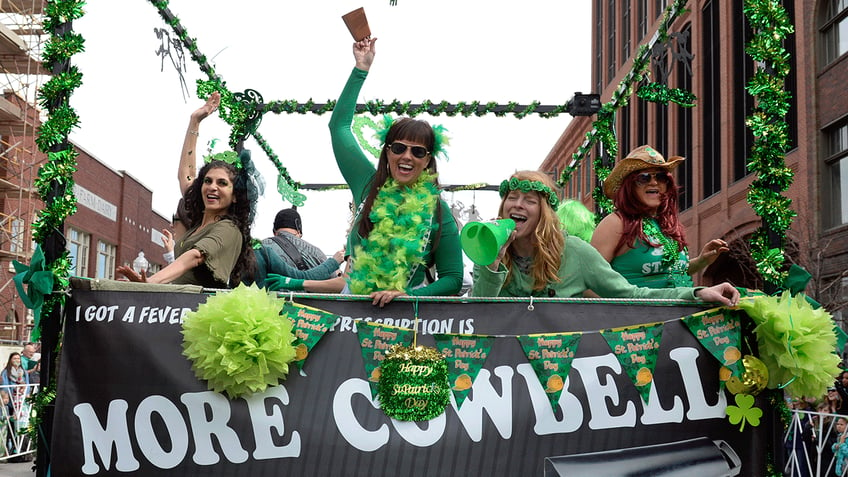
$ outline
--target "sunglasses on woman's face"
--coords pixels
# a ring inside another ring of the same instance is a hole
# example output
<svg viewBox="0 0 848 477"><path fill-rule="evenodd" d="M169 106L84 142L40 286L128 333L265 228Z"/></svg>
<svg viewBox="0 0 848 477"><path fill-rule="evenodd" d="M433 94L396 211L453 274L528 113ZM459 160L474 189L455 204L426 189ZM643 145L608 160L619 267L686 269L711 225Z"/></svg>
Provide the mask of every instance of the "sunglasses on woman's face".
<svg viewBox="0 0 848 477"><path fill-rule="evenodd" d="M403 154L407 149L407 148L411 148L412 155L417 158L424 158L429 152L425 147L419 146L410 146L406 144L398 142L395 142L389 145L389 150L393 153L399 155Z"/></svg>
<svg viewBox="0 0 848 477"><path fill-rule="evenodd" d="M646 185L650 183L654 179L659 183L668 183L670 179L667 172L655 172L653 173L640 173L636 175L635 180L636 184L642 185Z"/></svg>

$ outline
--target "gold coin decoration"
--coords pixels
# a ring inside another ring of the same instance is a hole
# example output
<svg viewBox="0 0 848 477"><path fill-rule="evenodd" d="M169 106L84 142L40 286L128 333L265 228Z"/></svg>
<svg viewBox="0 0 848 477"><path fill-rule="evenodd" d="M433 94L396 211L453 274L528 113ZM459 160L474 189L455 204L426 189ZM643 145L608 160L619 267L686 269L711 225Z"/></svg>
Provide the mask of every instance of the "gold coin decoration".
<svg viewBox="0 0 848 477"><path fill-rule="evenodd" d="M652 374L651 370L646 367L641 367L637 373L636 378L636 386L644 386L652 382Z"/></svg>
<svg viewBox="0 0 848 477"><path fill-rule="evenodd" d="M551 393L557 392L562 390L564 386L564 382L562 377L558 375L554 374L549 377L547 381L546 392Z"/></svg>
<svg viewBox="0 0 848 477"><path fill-rule="evenodd" d="M745 370L740 378L736 377L732 377L727 380L726 385L727 389L733 394L746 394L755 396L765 389L768 383L769 375L767 366L759 359L751 355L745 355L742 360L743 365Z"/></svg>
<svg viewBox="0 0 848 477"><path fill-rule="evenodd" d="M739 349L733 346L728 346L724 351L723 355L724 357L724 365L731 365L735 363L742 357L741 353Z"/></svg>
<svg viewBox="0 0 848 477"><path fill-rule="evenodd" d="M463 391L471 388L472 384L472 380L468 374L460 374L456 379L454 384L453 389L459 391Z"/></svg>

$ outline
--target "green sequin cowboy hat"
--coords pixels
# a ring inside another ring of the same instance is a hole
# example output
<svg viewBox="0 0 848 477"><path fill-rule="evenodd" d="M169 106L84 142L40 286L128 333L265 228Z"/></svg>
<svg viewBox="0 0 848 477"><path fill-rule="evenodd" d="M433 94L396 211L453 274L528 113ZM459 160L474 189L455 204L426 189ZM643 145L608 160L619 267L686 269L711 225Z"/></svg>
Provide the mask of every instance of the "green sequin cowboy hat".
<svg viewBox="0 0 848 477"><path fill-rule="evenodd" d="M617 163L603 184L604 193L607 197L612 199L626 177L632 173L641 170L659 168L672 172L684 158L679 156L671 156L668 161L657 151L650 146L644 145L638 147L630 152L626 157Z"/></svg>

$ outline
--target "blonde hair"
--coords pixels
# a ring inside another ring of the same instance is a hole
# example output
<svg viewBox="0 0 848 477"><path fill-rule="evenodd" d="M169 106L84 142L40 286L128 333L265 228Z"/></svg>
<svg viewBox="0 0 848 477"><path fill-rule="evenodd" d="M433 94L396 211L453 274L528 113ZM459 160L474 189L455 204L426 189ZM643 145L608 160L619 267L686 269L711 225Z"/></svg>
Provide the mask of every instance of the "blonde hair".
<svg viewBox="0 0 848 477"><path fill-rule="evenodd" d="M530 274L533 279L533 291L543 290L549 283L561 281L558 275L565 242L558 216L546 197L539 193L534 191L540 198L540 219L534 232L532 241L535 251L535 256ZM556 186L548 175L540 172L526 170L528 171L517 171L511 176L520 180L539 181L554 190ZM505 283L509 283L512 276L512 256L506 253L503 262L508 271ZM499 216L504 217L504 204L509 194L505 193L499 208Z"/></svg>

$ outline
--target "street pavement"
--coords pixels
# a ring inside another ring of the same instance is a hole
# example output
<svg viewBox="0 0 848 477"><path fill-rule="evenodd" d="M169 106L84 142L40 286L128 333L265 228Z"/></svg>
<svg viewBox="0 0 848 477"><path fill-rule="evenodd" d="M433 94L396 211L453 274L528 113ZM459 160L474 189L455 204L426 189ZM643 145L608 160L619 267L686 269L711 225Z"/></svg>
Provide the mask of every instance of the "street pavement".
<svg viewBox="0 0 848 477"><path fill-rule="evenodd" d="M32 477L35 475L33 462L13 463L0 462L0 477Z"/></svg>

